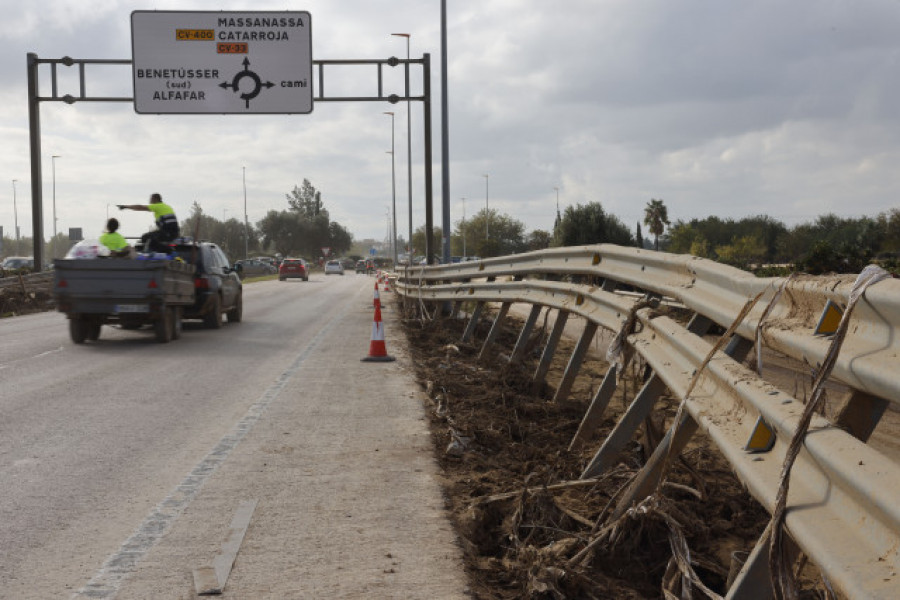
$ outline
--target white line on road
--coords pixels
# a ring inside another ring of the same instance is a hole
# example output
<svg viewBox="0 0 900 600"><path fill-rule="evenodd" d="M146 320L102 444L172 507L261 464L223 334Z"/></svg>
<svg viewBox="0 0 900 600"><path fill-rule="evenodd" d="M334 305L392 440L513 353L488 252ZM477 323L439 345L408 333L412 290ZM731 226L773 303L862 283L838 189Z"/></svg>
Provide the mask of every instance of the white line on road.
<svg viewBox="0 0 900 600"><path fill-rule="evenodd" d="M327 334L348 310L346 306L344 311L334 317L315 336L310 343L252 406L241 420L184 479L171 493L150 512L143 522L121 546L117 552L110 556L90 581L72 596L73 600L83 598L101 599L114 597L122 583L135 569L138 563L161 538L192 501L204 483L226 459L230 453L259 420L268 406L280 393L309 356L319 345Z"/></svg>
<svg viewBox="0 0 900 600"><path fill-rule="evenodd" d="M60 347L40 353L36 355L19 359L6 363L0 364L0 370L9 368L19 363L32 360L53 354L64 351L64 349L61 345Z"/></svg>

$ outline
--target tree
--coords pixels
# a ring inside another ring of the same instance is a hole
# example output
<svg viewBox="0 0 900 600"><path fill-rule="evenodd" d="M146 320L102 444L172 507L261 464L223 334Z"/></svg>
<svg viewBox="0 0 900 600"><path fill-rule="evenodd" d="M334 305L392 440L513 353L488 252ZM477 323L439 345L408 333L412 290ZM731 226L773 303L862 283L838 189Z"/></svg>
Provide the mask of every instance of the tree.
<svg viewBox="0 0 900 600"><path fill-rule="evenodd" d="M543 230L534 230L526 236L526 246L529 251L540 250L545 249L550 247L552 240L550 232Z"/></svg>
<svg viewBox="0 0 900 600"><path fill-rule="evenodd" d="M311 219L322 213L323 209L323 204L321 198L321 193L310 183L308 179L304 179L299 189L296 185L289 195L285 195L291 210L295 211L306 218Z"/></svg>
<svg viewBox="0 0 900 600"><path fill-rule="evenodd" d="M482 257L499 256L511 254L524 251L527 247L524 234L525 227L523 223L493 209L482 209L464 223L461 221L456 224L457 229L450 241L459 240L452 246L462 252L462 235L466 240L466 251L469 255Z"/></svg>
<svg viewBox="0 0 900 600"><path fill-rule="evenodd" d="M654 247L657 252L659 249L659 236L664 233L665 227L669 225L669 221L667 213L667 208L662 200L651 199L645 208L644 218L643 223L648 226L650 233L654 235Z"/></svg>
<svg viewBox="0 0 900 600"><path fill-rule="evenodd" d="M594 202L585 205L567 206L557 231L553 246L571 246L604 243L616 244L626 246L634 246L634 239L629 229L616 216L607 214L600 203Z"/></svg>
<svg viewBox="0 0 900 600"><path fill-rule="evenodd" d="M419 256L423 256L426 250L425 226L423 224L413 232L412 241L412 246L414 250ZM432 244L432 253L439 256L441 249L442 228L438 227L433 227L431 240Z"/></svg>
<svg viewBox="0 0 900 600"><path fill-rule="evenodd" d="M641 230L641 225L638 221L636 228L636 247L643 249L644 247L644 242Z"/></svg>

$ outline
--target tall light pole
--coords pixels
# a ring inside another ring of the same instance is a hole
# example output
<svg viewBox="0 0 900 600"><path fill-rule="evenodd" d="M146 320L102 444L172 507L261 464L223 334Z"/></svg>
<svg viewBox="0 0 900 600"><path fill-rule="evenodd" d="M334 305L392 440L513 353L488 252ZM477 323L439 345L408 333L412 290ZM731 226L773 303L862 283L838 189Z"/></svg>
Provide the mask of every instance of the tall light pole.
<svg viewBox="0 0 900 600"><path fill-rule="evenodd" d="M465 257L467 256L466 249L466 239L465 216L465 197L461 198L463 207L462 224L461 230L462 236L462 256Z"/></svg>
<svg viewBox="0 0 900 600"><path fill-rule="evenodd" d="M394 126L395 116L395 112L384 112L383 114L391 116L391 121L392 141L390 155L391 153L392 171L392 226L391 235L392 257L394 268L396 268L398 261L397 249L396 218L396 185L395 162L395 130Z"/></svg>
<svg viewBox="0 0 900 600"><path fill-rule="evenodd" d="M14 218L15 238L16 242L15 246L14 255L17 255L19 252L19 229L17 217L16 187L17 180L13 178L12 182L14 201Z"/></svg>
<svg viewBox="0 0 900 600"><path fill-rule="evenodd" d="M245 173L246 169L245 166L242 166L242 176L244 200L245 235L245 259L249 259L249 225L247 211L247 202L246 179Z"/></svg>
<svg viewBox="0 0 900 600"><path fill-rule="evenodd" d="M485 248L487 248L489 239L489 215L490 217L489 208L489 177L488 173L483 175L486 181L485 188L485 203L486 207L485 212L485 237L486 235L485 244Z"/></svg>
<svg viewBox="0 0 900 600"><path fill-rule="evenodd" d="M413 229L412 218L412 208L413 204L412 191L411 136L411 101L408 97L407 102L407 142L408 176L408 231L407 250L410 266L412 263L412 233ZM407 62L410 58L410 42L411 34L407 33L394 33L393 36L406 38ZM409 90L410 83L409 79L410 73L409 64L408 62L405 71L405 78L406 90Z"/></svg>
<svg viewBox="0 0 900 600"><path fill-rule="evenodd" d="M55 238L57 234L57 228L56 205L56 187L55 164L55 159L62 157L59 155L52 155L51 159L52 167L53 193L53 237Z"/></svg>

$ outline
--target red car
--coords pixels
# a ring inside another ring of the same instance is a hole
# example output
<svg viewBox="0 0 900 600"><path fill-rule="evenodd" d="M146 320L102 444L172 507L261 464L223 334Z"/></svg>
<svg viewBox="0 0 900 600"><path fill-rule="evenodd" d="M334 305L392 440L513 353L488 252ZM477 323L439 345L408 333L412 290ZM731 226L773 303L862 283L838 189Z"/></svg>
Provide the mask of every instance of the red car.
<svg viewBox="0 0 900 600"><path fill-rule="evenodd" d="M279 268L279 280L284 281L288 278L302 278L303 281L308 281L309 275L309 270L307 262L303 259L299 258L285 258L282 262Z"/></svg>

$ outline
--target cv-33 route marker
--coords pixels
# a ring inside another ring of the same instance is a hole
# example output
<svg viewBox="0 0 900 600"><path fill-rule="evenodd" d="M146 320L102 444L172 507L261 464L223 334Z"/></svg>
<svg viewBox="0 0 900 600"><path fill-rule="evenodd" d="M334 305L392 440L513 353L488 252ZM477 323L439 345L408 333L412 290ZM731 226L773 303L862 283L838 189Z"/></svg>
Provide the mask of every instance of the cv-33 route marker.
<svg viewBox="0 0 900 600"><path fill-rule="evenodd" d="M212 11L134 11L131 16L132 30L134 105L137 113L174 114L219 114L310 113L313 107L311 21L309 13L300 11L277 12L263 11L232 12Z"/></svg>

